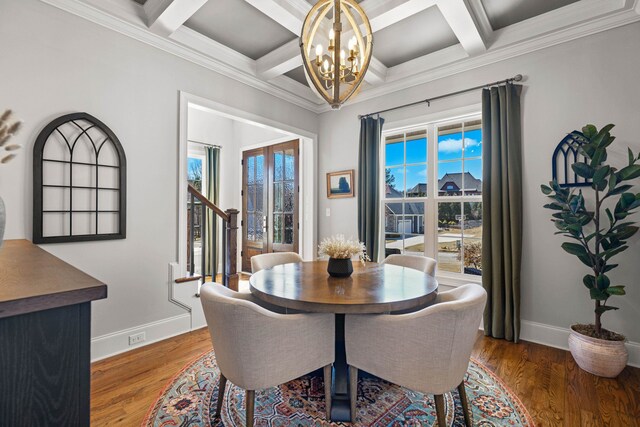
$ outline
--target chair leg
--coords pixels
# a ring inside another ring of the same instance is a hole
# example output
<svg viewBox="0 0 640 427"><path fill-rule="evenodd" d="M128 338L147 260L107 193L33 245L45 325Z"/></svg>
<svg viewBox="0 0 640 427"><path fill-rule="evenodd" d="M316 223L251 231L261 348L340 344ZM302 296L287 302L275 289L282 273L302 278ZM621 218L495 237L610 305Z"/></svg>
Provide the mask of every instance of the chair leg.
<svg viewBox="0 0 640 427"><path fill-rule="evenodd" d="M254 418L255 396L255 390L246 390L246 427L253 427L254 423Z"/></svg>
<svg viewBox="0 0 640 427"><path fill-rule="evenodd" d="M220 375L218 389L218 396L216 409L215 418L219 418L221 416L221 412L226 386L227 380L225 376L221 374Z"/></svg>
<svg viewBox="0 0 640 427"><path fill-rule="evenodd" d="M468 400L464 384L464 379L457 388L459 393L464 414L465 423L467 427L472 427L473 425L472 414L469 409Z"/></svg>
<svg viewBox="0 0 640 427"><path fill-rule="evenodd" d="M358 375L358 370L356 367L349 365L349 383L350 403L351 423L355 424L356 422L357 395Z"/></svg>
<svg viewBox="0 0 640 427"><path fill-rule="evenodd" d="M323 367L324 372L324 384L325 398L326 416L328 422L331 418L331 413L332 399L331 395L332 383L332 365L330 364Z"/></svg>
<svg viewBox="0 0 640 427"><path fill-rule="evenodd" d="M445 407L443 395L434 395L434 398L436 406L436 410L438 425L440 427L446 427L445 414Z"/></svg>

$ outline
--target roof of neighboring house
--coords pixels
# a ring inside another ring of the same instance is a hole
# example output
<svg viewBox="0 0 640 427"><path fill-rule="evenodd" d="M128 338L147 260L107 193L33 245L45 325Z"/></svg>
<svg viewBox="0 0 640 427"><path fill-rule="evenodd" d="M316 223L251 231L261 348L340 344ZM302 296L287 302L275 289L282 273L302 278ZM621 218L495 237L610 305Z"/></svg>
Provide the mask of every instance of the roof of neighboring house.
<svg viewBox="0 0 640 427"><path fill-rule="evenodd" d="M452 183L456 185L457 189L462 189L463 187L462 178L464 174L464 191L471 191L482 192L482 181L476 178L469 172L463 173L447 173L438 181L438 185L439 191L446 191L445 186L448 183Z"/></svg>

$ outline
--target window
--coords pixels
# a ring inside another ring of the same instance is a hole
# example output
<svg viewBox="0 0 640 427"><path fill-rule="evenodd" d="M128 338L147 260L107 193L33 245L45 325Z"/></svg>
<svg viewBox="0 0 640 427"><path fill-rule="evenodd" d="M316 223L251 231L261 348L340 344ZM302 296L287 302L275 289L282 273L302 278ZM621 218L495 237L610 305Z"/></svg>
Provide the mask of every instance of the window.
<svg viewBox="0 0 640 427"><path fill-rule="evenodd" d="M201 264L195 261L201 259L202 249L202 238L201 240L202 229L201 225L202 221L202 203L195 197L192 204L192 195L188 192L187 203L187 261L190 266L193 262L194 274L200 274ZM205 158L203 154L197 153L189 153L187 167L187 177L188 183L194 187L199 192L204 194L203 187L205 180ZM191 254L190 247L190 236L192 231L193 233L193 242L194 248L193 257L193 261L189 258ZM190 229L193 224L193 230ZM191 210L193 206L193 213Z"/></svg>
<svg viewBox="0 0 640 427"><path fill-rule="evenodd" d="M410 128L383 132L384 154L385 189L382 202L385 237L385 255L396 253L421 254L438 259L439 273L481 275L482 213L482 140L481 121L478 115L461 120L432 123Z"/></svg>

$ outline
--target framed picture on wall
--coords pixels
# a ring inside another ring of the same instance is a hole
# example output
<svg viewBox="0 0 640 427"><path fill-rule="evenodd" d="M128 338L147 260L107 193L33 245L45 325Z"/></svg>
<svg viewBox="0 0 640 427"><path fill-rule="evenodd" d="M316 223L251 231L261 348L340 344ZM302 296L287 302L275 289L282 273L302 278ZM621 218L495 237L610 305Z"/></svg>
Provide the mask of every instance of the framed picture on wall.
<svg viewBox="0 0 640 427"><path fill-rule="evenodd" d="M336 198L345 198L354 197L355 194L354 189L354 170L343 171L327 173L327 196L329 199Z"/></svg>

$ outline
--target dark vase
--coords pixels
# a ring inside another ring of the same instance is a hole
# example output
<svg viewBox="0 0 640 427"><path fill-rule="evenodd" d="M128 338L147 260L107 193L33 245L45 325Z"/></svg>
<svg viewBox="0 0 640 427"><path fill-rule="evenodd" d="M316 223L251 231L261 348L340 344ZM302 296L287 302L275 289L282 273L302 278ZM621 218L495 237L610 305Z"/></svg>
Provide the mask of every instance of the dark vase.
<svg viewBox="0 0 640 427"><path fill-rule="evenodd" d="M329 258L327 270L331 277L349 277L353 272L353 267L351 259L341 259Z"/></svg>

